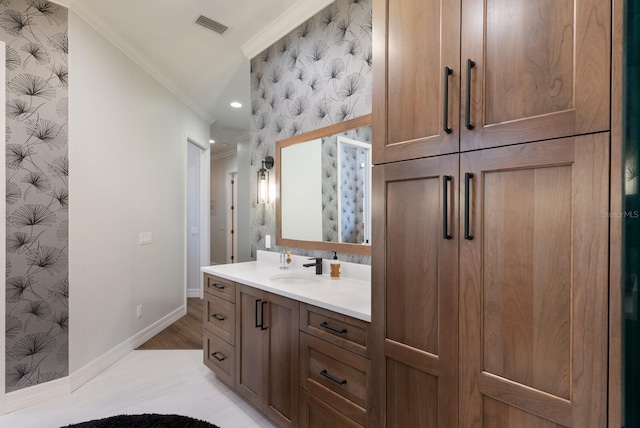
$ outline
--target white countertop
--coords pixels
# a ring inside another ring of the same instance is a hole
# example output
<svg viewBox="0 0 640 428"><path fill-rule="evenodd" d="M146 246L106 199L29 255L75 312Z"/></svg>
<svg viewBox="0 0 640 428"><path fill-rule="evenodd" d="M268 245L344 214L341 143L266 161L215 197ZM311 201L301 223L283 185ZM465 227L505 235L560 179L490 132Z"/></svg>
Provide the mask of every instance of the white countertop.
<svg viewBox="0 0 640 428"><path fill-rule="evenodd" d="M324 275L315 275L312 268L299 269L293 268L281 270L278 264L260 261L210 266L201 268L202 272L221 277L236 282L336 312L369 322L371 318L371 285L370 281L342 277L336 280L330 278L327 268ZM306 276L319 280L311 283L299 284L290 284L269 280L270 275L293 274L297 276ZM327 260L323 261L328 264Z"/></svg>

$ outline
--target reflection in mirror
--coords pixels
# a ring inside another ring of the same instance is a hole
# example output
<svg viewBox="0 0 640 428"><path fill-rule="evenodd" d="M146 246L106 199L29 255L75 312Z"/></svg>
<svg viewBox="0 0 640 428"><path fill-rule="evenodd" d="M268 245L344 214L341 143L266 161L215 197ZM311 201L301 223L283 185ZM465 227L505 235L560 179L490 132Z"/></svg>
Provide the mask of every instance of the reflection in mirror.
<svg viewBox="0 0 640 428"><path fill-rule="evenodd" d="M312 249L346 252L360 254L370 254L371 167L371 124L370 115L277 142L276 169L277 185L279 189L276 209L278 245Z"/></svg>

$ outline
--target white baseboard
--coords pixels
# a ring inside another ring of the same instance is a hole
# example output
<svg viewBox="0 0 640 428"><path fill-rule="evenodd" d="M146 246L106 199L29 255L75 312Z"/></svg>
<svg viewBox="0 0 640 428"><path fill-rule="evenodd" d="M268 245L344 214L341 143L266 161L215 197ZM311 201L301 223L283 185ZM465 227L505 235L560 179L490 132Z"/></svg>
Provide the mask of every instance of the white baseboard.
<svg viewBox="0 0 640 428"><path fill-rule="evenodd" d="M186 314L186 306L183 305L156 322L115 347L104 354L76 371L70 375L70 390L73 392L93 378L154 336L172 324Z"/></svg>
<svg viewBox="0 0 640 428"><path fill-rule="evenodd" d="M5 394L5 414L36 405L48 400L69 394L77 389L125 356L130 352L172 324L186 314L186 306L183 305L138 333L78 370L69 376L59 379L25 388Z"/></svg>
<svg viewBox="0 0 640 428"><path fill-rule="evenodd" d="M202 291L199 289L187 289L187 298L201 298L202 296Z"/></svg>
<svg viewBox="0 0 640 428"><path fill-rule="evenodd" d="M25 388L16 391L10 392L5 395L5 412L9 413L39 404L50 399L70 394L70 380L69 376L62 378Z"/></svg>

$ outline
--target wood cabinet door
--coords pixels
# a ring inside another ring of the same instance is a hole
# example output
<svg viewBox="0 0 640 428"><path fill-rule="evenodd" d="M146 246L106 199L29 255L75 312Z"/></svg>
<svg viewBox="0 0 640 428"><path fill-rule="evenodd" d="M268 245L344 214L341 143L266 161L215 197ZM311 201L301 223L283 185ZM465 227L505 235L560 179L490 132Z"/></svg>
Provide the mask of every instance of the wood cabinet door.
<svg viewBox="0 0 640 428"><path fill-rule="evenodd" d="M610 128L610 76L611 0L462 0L461 56L462 64L462 105L460 122L461 147L463 151L605 131ZM467 60L476 64L467 72Z"/></svg>
<svg viewBox="0 0 640 428"><path fill-rule="evenodd" d="M453 0L373 0L374 87L373 94L373 153L374 163L383 163L457 152L459 148L459 133L460 31L460 2ZM451 74L445 74L445 67L451 68Z"/></svg>
<svg viewBox="0 0 640 428"><path fill-rule="evenodd" d="M263 361L264 357L263 344L263 332L261 325L266 304L263 291L237 283L236 292L236 379L235 384L237 392L259 409L262 409L263 383Z"/></svg>
<svg viewBox="0 0 640 428"><path fill-rule="evenodd" d="M372 325L382 326L377 332L376 342L384 342L382 365L377 355L373 355L373 364L385 366L386 397L386 428L418 427L425 428L437 427L448 428L457 426L457 379L458 361L457 350L458 296L458 227L456 222L458 209L458 154L384 165L374 167L375 189L374 210L375 238L372 265L377 266L373 277ZM385 426L379 421L376 426Z"/></svg>
<svg viewBox="0 0 640 428"><path fill-rule="evenodd" d="M608 234L609 133L599 133L585 136L485 150L461 155L461 224L469 224L460 241L460 427L567 428L606 427L607 403ZM466 188L466 173L473 173ZM469 204L465 202L468 188Z"/></svg>
<svg viewBox="0 0 640 428"><path fill-rule="evenodd" d="M299 302L273 294L265 293L268 303L265 308L264 338L262 351L264 367L263 372L263 382L264 394L262 408L263 413L282 427L286 426L297 427L298 423L298 390L299 368Z"/></svg>

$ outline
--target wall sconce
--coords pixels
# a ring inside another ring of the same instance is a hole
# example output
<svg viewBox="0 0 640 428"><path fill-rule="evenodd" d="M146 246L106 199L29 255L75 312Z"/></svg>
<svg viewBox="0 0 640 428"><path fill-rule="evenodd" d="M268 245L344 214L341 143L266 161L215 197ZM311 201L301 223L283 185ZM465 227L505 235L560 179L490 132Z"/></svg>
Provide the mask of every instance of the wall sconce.
<svg viewBox="0 0 640 428"><path fill-rule="evenodd" d="M257 172L257 202L261 204L268 203L270 202L269 193L269 170L273 168L274 164L274 157L268 156L262 160L262 166Z"/></svg>

